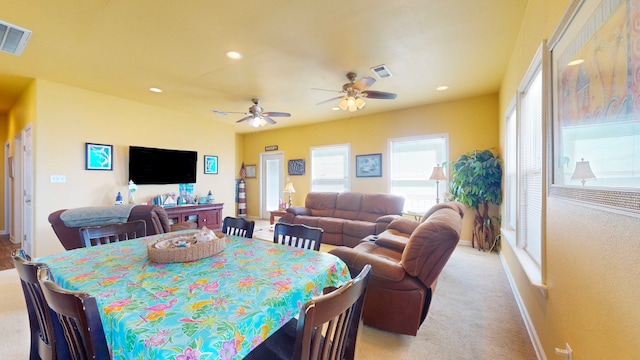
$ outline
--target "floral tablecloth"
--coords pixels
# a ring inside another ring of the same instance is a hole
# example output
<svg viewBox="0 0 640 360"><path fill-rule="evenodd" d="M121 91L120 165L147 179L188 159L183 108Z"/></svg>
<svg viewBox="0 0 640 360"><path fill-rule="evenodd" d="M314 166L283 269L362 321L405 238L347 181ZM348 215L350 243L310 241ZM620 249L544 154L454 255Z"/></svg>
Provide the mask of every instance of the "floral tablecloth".
<svg viewBox="0 0 640 360"><path fill-rule="evenodd" d="M159 264L148 261L146 246L147 242L196 231L188 230L93 247L77 249L38 259L49 265L58 283L63 287L86 292L96 297L100 310L106 337L114 359L241 359L283 324L297 314L302 304L329 286L340 286L350 279L348 268L341 260L330 254L294 248L262 241L228 236L225 249L217 255L189 263Z"/></svg>

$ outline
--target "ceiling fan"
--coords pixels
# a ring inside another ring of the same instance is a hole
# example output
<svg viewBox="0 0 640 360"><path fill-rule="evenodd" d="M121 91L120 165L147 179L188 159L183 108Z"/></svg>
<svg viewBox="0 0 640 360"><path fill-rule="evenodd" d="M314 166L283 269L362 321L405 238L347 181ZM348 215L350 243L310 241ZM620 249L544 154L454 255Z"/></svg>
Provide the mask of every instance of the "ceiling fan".
<svg viewBox="0 0 640 360"><path fill-rule="evenodd" d="M255 98L252 99L253 105L250 106L248 112L228 112L217 110L212 110L212 112L222 115L227 115L233 113L238 113L248 115L235 122L239 123L247 120L249 124L254 127L258 127L263 126L267 124L276 124L276 121L271 118L274 117L289 117L292 115L290 113L282 112L264 112L262 107L259 105L262 100Z"/></svg>
<svg viewBox="0 0 640 360"><path fill-rule="evenodd" d="M352 112L363 108L366 104L364 98L377 99L395 99L397 94L379 91L365 90L377 81L371 77L363 77L356 81L357 74L354 72L348 72L347 75L349 82L344 84L341 91L320 89L314 88L314 90L332 91L342 93L340 96L323 101L317 104L318 105L341 99L340 103L337 105L343 110L348 110Z"/></svg>

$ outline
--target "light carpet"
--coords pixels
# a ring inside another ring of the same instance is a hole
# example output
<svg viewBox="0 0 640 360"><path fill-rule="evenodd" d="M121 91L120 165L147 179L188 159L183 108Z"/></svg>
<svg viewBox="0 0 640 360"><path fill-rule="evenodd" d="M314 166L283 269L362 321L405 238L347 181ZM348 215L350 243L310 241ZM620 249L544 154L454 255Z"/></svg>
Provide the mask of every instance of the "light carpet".
<svg viewBox="0 0 640 360"><path fill-rule="evenodd" d="M537 359L498 256L492 253L483 253L466 246L458 246L439 278L438 285L428 314L416 337L389 333L365 326L361 329L356 354L356 360L383 359L522 359ZM29 325L25 302L16 269L0 271L0 359L28 360L29 344Z"/></svg>

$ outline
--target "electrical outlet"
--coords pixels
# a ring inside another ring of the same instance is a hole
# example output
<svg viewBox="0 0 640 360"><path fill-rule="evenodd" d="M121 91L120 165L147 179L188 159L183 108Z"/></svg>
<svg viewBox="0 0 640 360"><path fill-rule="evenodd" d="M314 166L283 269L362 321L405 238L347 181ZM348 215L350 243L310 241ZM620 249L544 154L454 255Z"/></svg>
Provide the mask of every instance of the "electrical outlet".
<svg viewBox="0 0 640 360"><path fill-rule="evenodd" d="M50 183L65 183L66 181L66 176L64 175L51 175L50 178Z"/></svg>

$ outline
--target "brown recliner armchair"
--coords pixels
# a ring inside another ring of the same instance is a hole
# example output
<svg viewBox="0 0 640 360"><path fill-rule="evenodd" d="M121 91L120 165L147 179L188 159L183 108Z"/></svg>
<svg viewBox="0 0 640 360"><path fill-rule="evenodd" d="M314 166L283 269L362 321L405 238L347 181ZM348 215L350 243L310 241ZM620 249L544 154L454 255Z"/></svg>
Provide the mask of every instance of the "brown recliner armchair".
<svg viewBox="0 0 640 360"><path fill-rule="evenodd" d="M367 263L373 266L364 307L363 320L365 324L387 331L415 336L426 317L439 274L452 254L459 240L464 212L464 206L456 201L435 205L425 215L420 222L404 218L392 221L384 232L380 233L377 240L372 241L370 237L366 238L353 248L343 246L334 248L329 252L339 257L347 264L352 275L357 274Z"/></svg>
<svg viewBox="0 0 640 360"><path fill-rule="evenodd" d="M182 222L171 225L168 216L164 208L156 205L136 205L131 208L127 221L144 220L146 224L147 235L152 235L181 230L192 229L196 228L197 224L193 222ZM48 220L64 248L68 250L85 247L79 232L80 227L90 225L100 225L93 219L85 225L73 226L68 226L61 218L61 214L68 209L62 209L54 212L49 215ZM94 208L88 207L75 210L81 210L86 209L86 213L89 219Z"/></svg>

